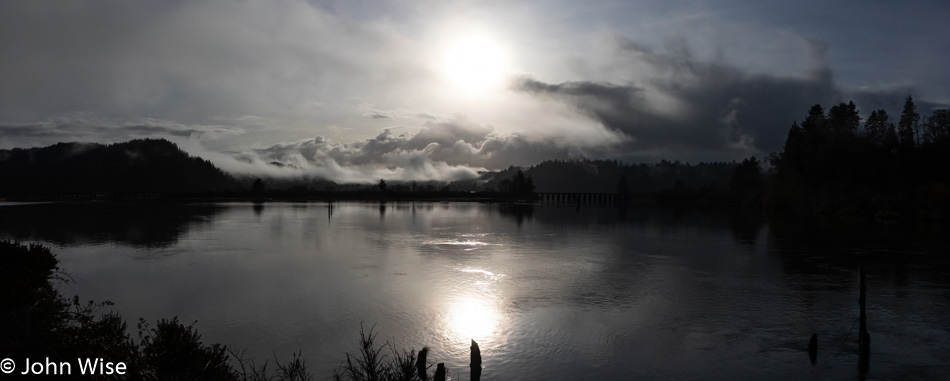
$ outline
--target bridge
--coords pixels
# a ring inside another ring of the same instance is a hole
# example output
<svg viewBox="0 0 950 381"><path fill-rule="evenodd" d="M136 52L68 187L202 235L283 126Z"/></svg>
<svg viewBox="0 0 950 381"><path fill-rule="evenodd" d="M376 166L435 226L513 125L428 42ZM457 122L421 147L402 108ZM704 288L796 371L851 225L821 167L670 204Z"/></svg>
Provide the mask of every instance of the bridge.
<svg viewBox="0 0 950 381"><path fill-rule="evenodd" d="M554 193L550 192L536 192L539 202L550 203L577 204L594 205L614 205L629 200L630 196L613 193L572 193L558 192Z"/></svg>

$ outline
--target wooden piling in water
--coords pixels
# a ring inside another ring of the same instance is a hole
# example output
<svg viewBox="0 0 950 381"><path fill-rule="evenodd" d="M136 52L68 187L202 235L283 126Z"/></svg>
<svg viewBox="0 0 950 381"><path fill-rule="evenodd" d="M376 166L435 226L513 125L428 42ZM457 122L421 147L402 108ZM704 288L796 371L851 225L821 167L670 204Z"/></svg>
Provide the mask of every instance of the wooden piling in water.
<svg viewBox="0 0 950 381"><path fill-rule="evenodd" d="M446 381L446 369L444 365L444 363L438 363L437 366L436 372L433 380L436 381Z"/></svg>
<svg viewBox="0 0 950 381"><path fill-rule="evenodd" d="M808 351L811 363L815 365L817 361L817 354L818 348L817 337L816 333L811 336L808 345Z"/></svg>
<svg viewBox="0 0 950 381"><path fill-rule="evenodd" d="M428 379L426 369L428 347L424 347L419 352L416 365L417 374L420 380L427 381Z"/></svg>
<svg viewBox="0 0 950 381"><path fill-rule="evenodd" d="M866 323L867 319L866 310L866 279L863 267L859 267L859 354L859 373L862 377L869 371L869 360L870 338Z"/></svg>
<svg viewBox="0 0 950 381"><path fill-rule="evenodd" d="M470 365L471 369L471 381L480 381L481 369L481 359L480 350L478 344L473 340L471 340L471 361Z"/></svg>

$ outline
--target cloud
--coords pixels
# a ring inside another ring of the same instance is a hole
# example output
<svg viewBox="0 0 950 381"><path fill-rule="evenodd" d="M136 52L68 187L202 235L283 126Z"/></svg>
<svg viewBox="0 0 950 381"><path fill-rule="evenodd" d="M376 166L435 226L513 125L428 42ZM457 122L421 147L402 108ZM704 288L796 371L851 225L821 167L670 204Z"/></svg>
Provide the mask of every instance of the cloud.
<svg viewBox="0 0 950 381"><path fill-rule="evenodd" d="M447 181L476 179L482 171L516 165L533 165L538 157L566 159L575 155L570 148L561 146L555 141L529 139L519 135L498 136L492 133L492 127L474 123L462 117L427 122L416 134L402 133L397 135L388 128L374 137L347 143L338 143L321 136L311 139L276 144L261 148L228 152L223 155L214 155L213 162L232 172L283 177L314 176L338 182L372 183L381 178L404 180L434 180ZM281 163L285 166L268 165L273 162Z"/></svg>
<svg viewBox="0 0 950 381"><path fill-rule="evenodd" d="M836 83L828 56L841 57L842 47L796 35L794 30L757 29L764 37L710 15L704 24L691 14L670 23L667 16L682 15L676 6L658 14L649 8L582 6L593 14L535 3L464 2L440 6L391 3L365 5L334 1L274 0L137 1L95 0L67 3L39 0L0 4L0 147L48 145L60 141L114 142L139 137L167 137L235 172L265 172L274 170L268 161L298 163L284 171L307 171L341 181L369 181L372 177L463 178L481 170L533 164L546 159L581 157L622 159L626 161L687 160L733 160L780 149L791 122L802 118L809 107L854 99L863 113L883 106L896 115L903 99L914 87L901 85L848 90ZM510 90L477 100L460 95L439 74L439 55L454 39L488 29L511 53L512 72L533 74L518 76ZM611 15L595 28L588 17ZM547 21L564 19L555 28ZM922 112L932 106L919 101Z"/></svg>
<svg viewBox="0 0 950 381"><path fill-rule="evenodd" d="M567 159L587 156L583 151L559 139L526 136L518 134L500 135L494 133L491 126L474 122L463 116L427 120L415 133L406 132L398 133L386 128L374 137L343 143L321 136L310 139L266 145L262 147L220 151L207 146L222 136L244 134L241 128L217 125L188 125L160 119L143 119L127 124L76 114L68 117L57 117L36 124L0 125L0 144L7 147L24 147L33 145L26 142L37 142L39 146L65 141L76 141L109 143L138 138L166 138L176 143L186 152L209 160L219 167L234 174L288 178L308 177L325 179L342 183L372 183L381 178L392 180L448 181L474 179L483 171L505 168L511 165L531 165L538 162L538 158L553 159ZM245 118L254 123L260 122L255 118ZM285 166L274 166L273 161Z"/></svg>
<svg viewBox="0 0 950 381"><path fill-rule="evenodd" d="M623 36L613 35L611 41L619 59L630 67L646 67L648 75L640 75L640 82L619 84L606 82L576 81L553 84L525 77L515 83L512 89L535 97L551 99L570 105L611 130L630 137L619 149L637 158L661 153L665 157L707 160L729 159L774 151L781 148L789 126L806 112L809 106L818 103L826 105L847 100L847 94L836 86L826 60L828 46L818 41L801 40L814 66L800 75L753 74L721 61L698 59L686 43L676 40L667 45L665 50L658 52Z"/></svg>
<svg viewBox="0 0 950 381"><path fill-rule="evenodd" d="M0 147L5 148L51 145L60 142L99 142L106 143L124 141L137 138L153 137L190 138L205 140L243 133L243 129L235 126L215 125L188 125L157 118L142 118L121 122L94 117L83 113L76 113L47 119L39 122L26 124L0 124Z"/></svg>
<svg viewBox="0 0 950 381"><path fill-rule="evenodd" d="M0 2L0 52L0 118L0 123L37 120L80 112L107 118L136 118L154 116L183 123L208 123L214 118L248 114L280 118L284 127L299 126L316 117L346 119L340 112L348 99L368 89L378 93L389 87L405 87L425 76L421 56L405 53L418 50L415 43L405 38L394 26L378 20L348 20L302 0L248 1L141 1L92 0L68 4L53 1L39 0L26 3Z"/></svg>

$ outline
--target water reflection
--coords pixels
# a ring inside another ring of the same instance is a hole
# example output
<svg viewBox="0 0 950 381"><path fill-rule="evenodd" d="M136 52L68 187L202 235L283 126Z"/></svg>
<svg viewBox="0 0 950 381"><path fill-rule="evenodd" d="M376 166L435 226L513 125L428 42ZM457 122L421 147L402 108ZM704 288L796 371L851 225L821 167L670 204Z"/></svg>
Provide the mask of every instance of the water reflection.
<svg viewBox="0 0 950 381"><path fill-rule="evenodd" d="M440 245L451 246L459 246L464 247L464 251L470 251L474 250L479 247L492 245L486 242L469 240L464 241L452 240L444 240L442 241L436 241L424 242L424 244Z"/></svg>
<svg viewBox="0 0 950 381"><path fill-rule="evenodd" d="M758 239L761 230L764 225L764 219L760 211L752 211L740 209L738 210L732 210L728 212L729 227L735 240L751 250L755 245Z"/></svg>
<svg viewBox="0 0 950 381"><path fill-rule="evenodd" d="M498 209L499 213L505 216L513 217L519 227L526 221L532 218L534 211L534 205L528 204L517 204L503 203L498 205Z"/></svg>
<svg viewBox="0 0 950 381"><path fill-rule="evenodd" d="M446 329L445 335L453 342L463 344L473 339L481 343L489 343L493 341L496 333L501 327L502 313L499 307L497 283L505 277L503 274L497 273L478 267L466 267L457 270L466 275L463 281L459 283L461 287L456 288L455 293L449 300L444 318L444 322Z"/></svg>
<svg viewBox="0 0 950 381"><path fill-rule="evenodd" d="M497 281L505 276L502 274L496 274L492 272L483 269L473 268L466 268L459 271L470 273L483 274L487 278L492 281ZM485 284L488 282L476 282L476 284Z"/></svg>
<svg viewBox="0 0 950 381"><path fill-rule="evenodd" d="M78 202L74 203L49 203L29 205L5 206L2 210L3 216L0 220L0 239L32 240L49 242L64 246L101 244L113 242L138 247L167 247L175 244L181 236L192 230L210 228L215 218L226 208L220 205L153 202Z"/></svg>
<svg viewBox="0 0 950 381"><path fill-rule="evenodd" d="M810 281L800 282L795 286L804 288L833 287L844 289L853 288L853 277L842 275L851 274L860 266L896 287L898 295L904 295L904 288L911 283L911 271L921 280L936 283L946 282L945 274L950 273L950 265L944 256L950 249L946 234L949 228L946 224L905 222L901 224L869 221L845 221L832 217L827 218L793 219L772 219L769 224L772 246L771 254L777 256L788 275L808 279L820 278L836 280L833 285L826 281L820 282ZM928 262L928 272L913 268L922 262Z"/></svg>
<svg viewBox="0 0 950 381"><path fill-rule="evenodd" d="M492 301L474 296L465 296L451 301L449 305L446 318L447 334L453 341L464 344L473 339L479 342L490 342L500 320L500 313Z"/></svg>

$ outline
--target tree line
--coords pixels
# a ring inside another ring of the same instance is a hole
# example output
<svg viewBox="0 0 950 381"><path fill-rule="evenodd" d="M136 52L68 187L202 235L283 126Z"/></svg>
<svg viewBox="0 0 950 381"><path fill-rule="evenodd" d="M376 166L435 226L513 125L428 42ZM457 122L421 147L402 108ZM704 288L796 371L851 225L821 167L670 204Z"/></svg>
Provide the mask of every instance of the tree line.
<svg viewBox="0 0 950 381"><path fill-rule="evenodd" d="M854 102L834 104L827 112L819 105L812 106L803 120L792 124L782 151L769 155L771 183L764 199L768 209L782 211L803 210L809 212L875 216L879 217L946 218L950 201L950 112L946 109L933 110L930 116L921 115L911 96L907 96L902 111L895 124L885 109L872 110L863 121Z"/></svg>
<svg viewBox="0 0 950 381"><path fill-rule="evenodd" d="M695 189L710 187L725 189L736 164L727 162L714 162L693 164L666 160L650 164L643 163L635 164L624 163L618 160L602 160L581 159L577 160L547 160L528 168L523 172L528 176L538 192L597 193L616 193L622 177L626 185L626 192L641 194L655 194L677 187ZM513 166L494 175L485 185L489 188L504 189L503 179L513 179L519 169Z"/></svg>

